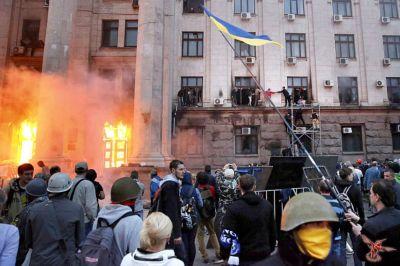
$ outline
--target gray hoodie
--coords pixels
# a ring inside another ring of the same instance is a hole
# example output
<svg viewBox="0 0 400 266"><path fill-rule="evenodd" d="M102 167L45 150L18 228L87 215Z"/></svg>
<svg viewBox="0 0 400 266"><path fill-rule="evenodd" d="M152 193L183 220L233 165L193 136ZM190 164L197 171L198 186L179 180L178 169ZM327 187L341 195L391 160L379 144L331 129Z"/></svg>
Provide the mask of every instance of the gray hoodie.
<svg viewBox="0 0 400 266"><path fill-rule="evenodd" d="M74 195L72 201L77 203L83 207L84 213L84 223L88 223L94 220L96 216L98 208L96 194L94 185L90 180L86 180L83 175L77 175L73 181L73 185L68 194L68 198L72 197L71 196L74 190ZM81 179L85 179L81 182L76 186L76 185Z"/></svg>
<svg viewBox="0 0 400 266"><path fill-rule="evenodd" d="M120 220L114 228L114 234L116 241L118 247L120 251L122 256L126 256L127 252L132 252L136 250L139 246L140 238L140 232L142 228L142 221L137 215L133 215L124 218ZM100 217L106 220L110 224L112 223L128 212L133 211L130 207L118 204L110 204L103 207L100 211L93 225L93 230L97 229L97 221Z"/></svg>

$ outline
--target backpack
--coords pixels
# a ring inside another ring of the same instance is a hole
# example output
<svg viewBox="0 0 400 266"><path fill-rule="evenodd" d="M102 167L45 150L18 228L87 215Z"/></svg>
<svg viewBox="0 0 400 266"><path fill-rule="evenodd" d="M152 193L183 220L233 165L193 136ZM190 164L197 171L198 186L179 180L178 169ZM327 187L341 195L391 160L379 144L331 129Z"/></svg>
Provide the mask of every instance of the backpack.
<svg viewBox="0 0 400 266"><path fill-rule="evenodd" d="M190 197L182 197L181 215L182 225L182 229L185 230L191 230L195 228L197 224L196 199L193 196L194 188L191 188L189 195L193 195Z"/></svg>
<svg viewBox="0 0 400 266"><path fill-rule="evenodd" d="M203 201L203 207L200 212L200 216L205 219L213 218L215 215L215 201L212 195L209 184L206 187L200 190L201 197Z"/></svg>
<svg viewBox="0 0 400 266"><path fill-rule="evenodd" d="M101 218L98 219L98 227L94 230L89 233L81 248L81 252L77 254L79 262L79 265L94 265L101 266L116 265L120 265L121 262L125 254L121 254L121 253L117 245L113 230L120 220L124 218L130 216L135 215L130 211L125 214L110 225L105 219ZM128 253L129 249L125 252Z"/></svg>
<svg viewBox="0 0 400 266"><path fill-rule="evenodd" d="M338 194L337 198L340 203L344 205L343 208L344 206L345 211L351 210L353 213L357 214L351 201L348 195L348 191L349 191L352 185L351 185L347 187L343 190L343 192Z"/></svg>

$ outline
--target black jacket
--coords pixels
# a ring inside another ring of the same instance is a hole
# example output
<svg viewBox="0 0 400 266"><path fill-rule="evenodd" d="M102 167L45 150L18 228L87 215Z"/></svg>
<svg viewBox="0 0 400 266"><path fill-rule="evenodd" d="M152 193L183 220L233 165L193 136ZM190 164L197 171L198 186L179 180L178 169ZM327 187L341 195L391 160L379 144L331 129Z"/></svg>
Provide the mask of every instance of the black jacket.
<svg viewBox="0 0 400 266"><path fill-rule="evenodd" d="M318 260L311 261L310 258L302 254L299 250L291 233L283 233L282 239L279 240L278 247L278 252L263 262L263 264L260 263L252 264L252 266L260 266L264 265L279 266L344 266L341 262L337 257L333 255L329 255L324 261Z"/></svg>
<svg viewBox="0 0 400 266"><path fill-rule="evenodd" d="M382 256L382 261L379 263L372 263L367 260L366 255L370 250L370 249L360 235L358 236L356 241L355 250L358 256L361 260L366 261L366 266L370 265L379 266L396 266L400 265L400 211L392 207L389 208L385 208L372 216L366 221L362 229L361 233L374 242L387 239L381 243L383 247L391 247L397 250L393 252L382 252L378 253Z"/></svg>
<svg viewBox="0 0 400 266"><path fill-rule="evenodd" d="M365 220L365 216L363 204L361 191L359 187L353 182L345 180L340 180L340 179L336 181L336 185L339 192L339 193L343 193L344 189L349 186L351 186L351 187L348 192L348 196L360 218L359 224L364 224Z"/></svg>
<svg viewBox="0 0 400 266"><path fill-rule="evenodd" d="M248 260L253 261L261 260L267 257L275 249L276 235L276 231L272 205L267 201L258 196L253 192L248 192L232 203L228 208L223 220L223 228L235 232L238 236L240 247L240 261L244 261Z"/></svg>
<svg viewBox="0 0 400 266"><path fill-rule="evenodd" d="M161 185L160 202L159 211L163 213L169 217L173 225L173 231L172 229L171 239L175 239L181 237L181 228L182 224L181 217L181 201L179 195L179 184L173 181L166 181Z"/></svg>

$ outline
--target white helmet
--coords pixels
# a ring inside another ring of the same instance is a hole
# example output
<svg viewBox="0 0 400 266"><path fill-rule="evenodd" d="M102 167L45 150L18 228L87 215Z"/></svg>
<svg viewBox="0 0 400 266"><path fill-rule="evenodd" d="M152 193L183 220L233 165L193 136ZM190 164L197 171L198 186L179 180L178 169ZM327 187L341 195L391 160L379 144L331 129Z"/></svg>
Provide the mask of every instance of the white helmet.
<svg viewBox="0 0 400 266"><path fill-rule="evenodd" d="M56 173L51 176L48 183L47 191L50 193L62 193L67 191L70 190L73 184L68 174L59 172L61 173Z"/></svg>

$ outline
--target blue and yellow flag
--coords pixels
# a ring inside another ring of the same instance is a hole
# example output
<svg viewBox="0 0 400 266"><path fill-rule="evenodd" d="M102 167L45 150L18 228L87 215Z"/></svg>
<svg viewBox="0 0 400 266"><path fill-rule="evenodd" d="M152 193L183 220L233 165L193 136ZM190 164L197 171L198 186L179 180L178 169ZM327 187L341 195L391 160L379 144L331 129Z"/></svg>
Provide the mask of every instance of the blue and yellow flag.
<svg viewBox="0 0 400 266"><path fill-rule="evenodd" d="M261 35L257 36L252 34L233 25L226 22L212 14L208 9L203 6L204 12L209 16L211 20L217 27L220 31L228 35L233 39L241 41L249 45L254 46L259 46L267 44L274 44L283 47L280 43L273 41L269 36L265 35Z"/></svg>

